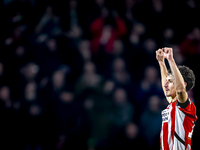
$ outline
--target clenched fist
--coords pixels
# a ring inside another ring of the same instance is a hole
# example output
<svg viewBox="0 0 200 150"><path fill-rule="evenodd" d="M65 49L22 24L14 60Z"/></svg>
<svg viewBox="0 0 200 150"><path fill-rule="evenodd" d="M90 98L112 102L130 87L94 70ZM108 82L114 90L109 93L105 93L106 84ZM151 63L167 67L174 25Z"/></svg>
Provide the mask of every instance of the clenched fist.
<svg viewBox="0 0 200 150"><path fill-rule="evenodd" d="M156 59L161 62L164 61L164 57L165 59L164 54L164 49L158 49L156 52Z"/></svg>
<svg viewBox="0 0 200 150"><path fill-rule="evenodd" d="M163 47L164 56L166 59L171 60L173 59L173 52L172 48L165 47L164 49Z"/></svg>

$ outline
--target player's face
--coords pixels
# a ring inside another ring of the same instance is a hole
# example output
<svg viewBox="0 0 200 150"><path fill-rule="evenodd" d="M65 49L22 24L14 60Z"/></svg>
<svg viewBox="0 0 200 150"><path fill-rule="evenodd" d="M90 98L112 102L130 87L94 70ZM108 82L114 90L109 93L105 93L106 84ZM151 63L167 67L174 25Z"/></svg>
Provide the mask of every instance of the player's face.
<svg viewBox="0 0 200 150"><path fill-rule="evenodd" d="M176 91L174 85L174 77L172 75L168 75L166 79L165 86L164 84L165 92L167 97L172 97L173 99L176 95Z"/></svg>

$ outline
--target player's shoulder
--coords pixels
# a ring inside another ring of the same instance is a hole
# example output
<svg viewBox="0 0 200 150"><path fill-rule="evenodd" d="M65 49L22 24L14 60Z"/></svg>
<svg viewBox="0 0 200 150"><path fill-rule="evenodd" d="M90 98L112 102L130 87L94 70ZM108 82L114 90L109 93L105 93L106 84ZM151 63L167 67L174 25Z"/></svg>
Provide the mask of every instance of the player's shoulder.
<svg viewBox="0 0 200 150"><path fill-rule="evenodd" d="M185 103L181 103L177 101L177 104L180 111L181 111L188 116L192 118L195 118L195 121L197 119L196 112L196 107L192 100L191 100L189 97Z"/></svg>
<svg viewBox="0 0 200 150"><path fill-rule="evenodd" d="M196 113L196 107L193 101L189 98L188 97L189 101L189 108L193 110L195 110Z"/></svg>
<svg viewBox="0 0 200 150"><path fill-rule="evenodd" d="M195 122L198 118L196 114L196 107L194 103L190 98L189 100L189 105L187 109L187 111L191 112L192 117L194 120ZM189 114L190 114L190 113L189 112Z"/></svg>

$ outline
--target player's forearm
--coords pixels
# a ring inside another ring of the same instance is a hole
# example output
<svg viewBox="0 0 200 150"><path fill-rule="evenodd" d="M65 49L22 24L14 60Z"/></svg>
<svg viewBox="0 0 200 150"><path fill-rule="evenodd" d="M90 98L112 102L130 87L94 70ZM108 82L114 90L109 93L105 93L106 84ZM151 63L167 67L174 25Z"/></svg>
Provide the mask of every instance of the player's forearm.
<svg viewBox="0 0 200 150"><path fill-rule="evenodd" d="M163 88L166 81L167 73L167 69L164 61L159 61L160 70L161 74L161 80L162 86Z"/></svg>
<svg viewBox="0 0 200 150"><path fill-rule="evenodd" d="M185 89L184 80L174 60L175 59L172 59L168 60L169 64L175 80L174 82L176 91L179 92L186 90Z"/></svg>

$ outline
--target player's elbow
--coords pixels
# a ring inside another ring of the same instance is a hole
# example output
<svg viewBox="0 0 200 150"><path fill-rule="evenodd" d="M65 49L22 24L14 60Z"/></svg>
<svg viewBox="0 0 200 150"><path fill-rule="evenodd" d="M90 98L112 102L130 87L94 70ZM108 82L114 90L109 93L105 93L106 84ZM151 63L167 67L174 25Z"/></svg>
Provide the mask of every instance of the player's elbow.
<svg viewBox="0 0 200 150"><path fill-rule="evenodd" d="M185 88L181 88L181 89L176 90L177 95L182 95L186 93L186 89Z"/></svg>
<svg viewBox="0 0 200 150"><path fill-rule="evenodd" d="M176 92L178 100L180 103L184 103L187 99L188 95L187 97L187 93L185 89L179 89L181 90L177 90Z"/></svg>
<svg viewBox="0 0 200 150"><path fill-rule="evenodd" d="M176 87L175 87L177 94L180 94L181 96L181 94L186 92L186 84L182 83L179 84L178 83Z"/></svg>

